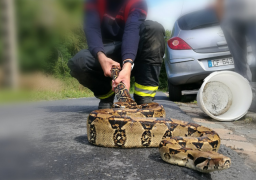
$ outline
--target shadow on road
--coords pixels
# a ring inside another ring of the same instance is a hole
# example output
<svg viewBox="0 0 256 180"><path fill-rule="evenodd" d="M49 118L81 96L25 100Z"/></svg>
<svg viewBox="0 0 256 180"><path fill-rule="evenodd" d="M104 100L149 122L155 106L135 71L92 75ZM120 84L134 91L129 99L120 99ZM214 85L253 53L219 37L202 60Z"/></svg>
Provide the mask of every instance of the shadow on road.
<svg viewBox="0 0 256 180"><path fill-rule="evenodd" d="M156 162L163 163L165 163L161 158L159 153L157 152L158 153L153 153L148 156L148 158Z"/></svg>
<svg viewBox="0 0 256 180"><path fill-rule="evenodd" d="M79 136L74 138L75 141L81 144L88 145L92 145L88 142L88 138L87 135L82 135L84 136Z"/></svg>
<svg viewBox="0 0 256 180"><path fill-rule="evenodd" d="M155 100L165 100L169 101L169 98L164 94L158 95L158 93L155 97Z"/></svg>
<svg viewBox="0 0 256 180"><path fill-rule="evenodd" d="M48 112L74 112L83 113L87 114L90 113L95 110L99 108L96 106L88 106L84 105L86 106L50 106L44 107L47 111Z"/></svg>
<svg viewBox="0 0 256 180"><path fill-rule="evenodd" d="M193 170L189 169L184 167L184 168L181 169L182 172L188 176L186 177L192 177L198 180L212 180L211 174L209 173L203 173Z"/></svg>
<svg viewBox="0 0 256 180"><path fill-rule="evenodd" d="M177 169L181 169L182 173L187 175L187 179L191 179L189 178L193 177L199 180L212 180L211 175L211 174L197 172L197 171L189 169L185 167L181 167L174 165L169 164L165 162L161 159L160 155L157 151L156 153L152 153L147 157L150 159L156 162L156 163L167 164L171 167L169 168L173 170Z"/></svg>

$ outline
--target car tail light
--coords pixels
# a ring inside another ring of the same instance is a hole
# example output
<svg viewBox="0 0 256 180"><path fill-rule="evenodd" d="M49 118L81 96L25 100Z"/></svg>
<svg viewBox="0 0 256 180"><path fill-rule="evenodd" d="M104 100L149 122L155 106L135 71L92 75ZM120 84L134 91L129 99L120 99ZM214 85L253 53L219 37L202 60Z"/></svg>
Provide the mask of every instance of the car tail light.
<svg viewBox="0 0 256 180"><path fill-rule="evenodd" d="M173 37L175 38L170 38L172 39L168 40L168 45L171 49L176 50L188 50L192 49L185 41L178 37Z"/></svg>

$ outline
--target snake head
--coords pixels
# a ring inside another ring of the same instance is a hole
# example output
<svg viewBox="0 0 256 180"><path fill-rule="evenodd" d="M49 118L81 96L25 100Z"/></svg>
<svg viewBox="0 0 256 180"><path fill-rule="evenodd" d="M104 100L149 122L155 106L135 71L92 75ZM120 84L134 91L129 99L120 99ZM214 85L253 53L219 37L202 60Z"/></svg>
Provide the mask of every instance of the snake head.
<svg viewBox="0 0 256 180"><path fill-rule="evenodd" d="M113 80L117 79L117 78L119 75L120 70L119 70L117 66L113 65L111 71L111 76Z"/></svg>
<svg viewBox="0 0 256 180"><path fill-rule="evenodd" d="M214 171L222 170L227 169L229 168L231 164L231 160L230 158L223 155L219 154L215 152L201 152L199 158L198 156L195 160L194 158L194 165L195 167L198 171L206 173Z"/></svg>

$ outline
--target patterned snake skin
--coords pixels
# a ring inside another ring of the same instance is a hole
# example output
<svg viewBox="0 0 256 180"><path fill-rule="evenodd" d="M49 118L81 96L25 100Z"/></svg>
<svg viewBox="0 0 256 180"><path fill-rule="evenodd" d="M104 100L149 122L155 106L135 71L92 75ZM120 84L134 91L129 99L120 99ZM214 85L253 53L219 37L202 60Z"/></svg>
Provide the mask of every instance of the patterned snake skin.
<svg viewBox="0 0 256 180"><path fill-rule="evenodd" d="M134 102L124 84L120 83L115 89L115 92L118 102L113 105L113 109L106 109L93 111L88 117L87 126L88 141L93 145L116 148L132 148L155 147L159 147L160 154L163 160L174 165L184 166L204 173L230 168L231 160L223 155L217 153L220 146L220 138L217 133L210 129L196 124L188 123L178 120L167 118L165 118L165 112L164 107L156 103L153 103L138 105ZM112 72L112 78L115 79L119 76L119 69L113 65Z"/></svg>

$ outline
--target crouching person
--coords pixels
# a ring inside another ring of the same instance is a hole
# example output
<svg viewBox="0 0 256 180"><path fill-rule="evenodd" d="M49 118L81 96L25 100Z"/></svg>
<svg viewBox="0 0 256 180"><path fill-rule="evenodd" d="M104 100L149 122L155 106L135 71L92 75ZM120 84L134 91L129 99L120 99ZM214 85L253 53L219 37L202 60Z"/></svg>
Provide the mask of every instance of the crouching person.
<svg viewBox="0 0 256 180"><path fill-rule="evenodd" d="M147 15L147 8L145 0L88 0L85 4L85 18L84 29L89 49L78 52L68 63L71 75L79 81L84 86L90 89L99 100L100 98L99 109L111 108L114 100L114 92L111 88L122 82L130 89L130 79L131 75L135 77L135 88L134 99L139 104L149 103L153 101L159 85L159 76L165 50L165 31L162 25L156 22L145 20ZM112 65L118 66L121 71L118 78L113 83L110 72Z"/></svg>

